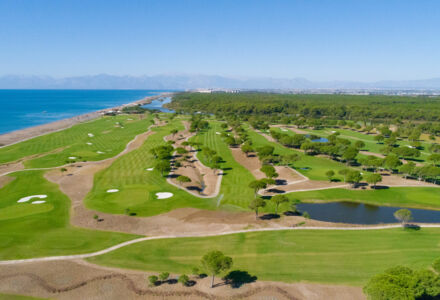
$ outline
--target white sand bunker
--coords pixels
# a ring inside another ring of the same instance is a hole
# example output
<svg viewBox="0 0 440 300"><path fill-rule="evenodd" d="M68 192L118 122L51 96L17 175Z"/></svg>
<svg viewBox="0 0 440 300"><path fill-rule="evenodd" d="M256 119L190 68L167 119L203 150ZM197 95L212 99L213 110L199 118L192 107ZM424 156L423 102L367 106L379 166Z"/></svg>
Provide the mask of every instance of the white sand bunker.
<svg viewBox="0 0 440 300"><path fill-rule="evenodd" d="M72 157L69 157L67 158L72 160L77 158L78 157L70 156Z"/></svg>
<svg viewBox="0 0 440 300"><path fill-rule="evenodd" d="M158 192L160 193L156 193L157 199L164 199L169 198L173 196L173 193L167 192Z"/></svg>
<svg viewBox="0 0 440 300"><path fill-rule="evenodd" d="M220 132L216 132L217 136L218 135L222 134Z"/></svg>
<svg viewBox="0 0 440 300"><path fill-rule="evenodd" d="M147 168L146 171L153 171L155 169L153 168Z"/></svg>
<svg viewBox="0 0 440 300"><path fill-rule="evenodd" d="M85 143L88 145L92 145L93 144L89 142Z"/></svg>
<svg viewBox="0 0 440 300"><path fill-rule="evenodd" d="M103 154L105 153L101 151L97 151L98 154Z"/></svg>
<svg viewBox="0 0 440 300"><path fill-rule="evenodd" d="M30 204L41 204L47 202L43 200L36 200L38 201L34 201Z"/></svg>
<svg viewBox="0 0 440 300"><path fill-rule="evenodd" d="M119 191L118 189L111 189L107 190L107 193L115 193Z"/></svg>
<svg viewBox="0 0 440 300"><path fill-rule="evenodd" d="M90 137L94 137L95 136L91 133L88 133L89 138Z"/></svg>
<svg viewBox="0 0 440 300"><path fill-rule="evenodd" d="M126 120L130 121L134 119L129 118Z"/></svg>
<svg viewBox="0 0 440 300"><path fill-rule="evenodd" d="M281 131L286 132L289 130L282 128Z"/></svg>
<svg viewBox="0 0 440 300"><path fill-rule="evenodd" d="M18 200L17 202L20 203L26 202L34 198L37 198L42 199L47 198L47 195L32 195L30 196L24 197Z"/></svg>

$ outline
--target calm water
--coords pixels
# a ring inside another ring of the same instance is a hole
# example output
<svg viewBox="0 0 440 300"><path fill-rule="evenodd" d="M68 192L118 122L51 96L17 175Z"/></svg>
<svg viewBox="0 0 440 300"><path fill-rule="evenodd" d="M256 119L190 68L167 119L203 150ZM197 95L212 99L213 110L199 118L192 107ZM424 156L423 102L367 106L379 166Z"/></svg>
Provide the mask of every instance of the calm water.
<svg viewBox="0 0 440 300"><path fill-rule="evenodd" d="M314 142L318 142L323 143L328 142L328 139L323 137L320 137L316 139L313 139L310 141ZM307 138L310 138L310 135L306 135Z"/></svg>
<svg viewBox="0 0 440 300"><path fill-rule="evenodd" d="M117 106L138 100L148 96L153 96L166 91L158 90L0 90L0 134L16 130L47 123L106 108Z"/></svg>
<svg viewBox="0 0 440 300"><path fill-rule="evenodd" d="M402 207L392 207L368 205L359 203L347 202L333 202L331 203L302 203L297 205L298 209L303 212L307 211L310 215L312 219L323 221L358 224L369 224L392 223L397 223L397 220L393 217L394 212ZM427 223L440 223L440 211L417 209L409 209L412 213L414 222Z"/></svg>
<svg viewBox="0 0 440 300"><path fill-rule="evenodd" d="M171 102L171 97L166 97L156 100L154 100L150 103L142 106L144 108L152 110L158 110L162 112L169 113L174 113L174 110L166 109L168 108L163 107L163 105Z"/></svg>

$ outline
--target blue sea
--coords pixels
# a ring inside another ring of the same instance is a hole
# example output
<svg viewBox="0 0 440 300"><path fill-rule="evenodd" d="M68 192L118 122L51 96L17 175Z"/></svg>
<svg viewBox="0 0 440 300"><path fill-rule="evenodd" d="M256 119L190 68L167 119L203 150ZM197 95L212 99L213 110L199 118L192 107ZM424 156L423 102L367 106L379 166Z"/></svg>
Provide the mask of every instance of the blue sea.
<svg viewBox="0 0 440 300"><path fill-rule="evenodd" d="M117 106L138 100L148 96L153 96L163 92L168 92L165 90L0 90L0 134L47 123L102 109Z"/></svg>

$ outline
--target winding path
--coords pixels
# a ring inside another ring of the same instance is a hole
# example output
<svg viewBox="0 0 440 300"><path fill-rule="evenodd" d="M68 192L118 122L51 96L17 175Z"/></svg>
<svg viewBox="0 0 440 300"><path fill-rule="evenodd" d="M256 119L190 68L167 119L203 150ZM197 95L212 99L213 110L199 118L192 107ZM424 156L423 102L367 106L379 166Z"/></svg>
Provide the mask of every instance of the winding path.
<svg viewBox="0 0 440 300"><path fill-rule="evenodd" d="M169 235L144 237L124 242L105 249L90 253L80 254L75 255L55 256L44 257L13 260L6 260L0 261L0 265L11 265L25 263L50 261L65 260L82 259L102 255L116 250L130 245L146 241L154 240L182 238L201 237L207 237L222 236L234 234L256 232L278 231L291 230L366 230L379 230L403 227L398 224L392 224L390 225L364 226L342 227L287 227L265 228L261 228L242 230L228 231L220 233L208 234ZM422 228L440 228L440 224L418 224L416 225Z"/></svg>

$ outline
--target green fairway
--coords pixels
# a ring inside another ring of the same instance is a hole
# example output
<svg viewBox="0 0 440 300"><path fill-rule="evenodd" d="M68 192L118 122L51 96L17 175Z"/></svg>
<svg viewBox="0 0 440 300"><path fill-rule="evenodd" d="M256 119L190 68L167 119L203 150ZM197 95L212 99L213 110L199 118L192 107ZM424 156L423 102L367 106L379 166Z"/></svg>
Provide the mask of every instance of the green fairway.
<svg viewBox="0 0 440 300"><path fill-rule="evenodd" d="M34 138L23 142L6 147L0 149L0 164L16 160L33 155L39 155L39 157L33 158L25 162L26 168L37 168L58 166L63 165L71 161L94 161L112 157L121 152L129 141L133 139L136 135L146 131L149 125L151 125L152 115L148 114L141 120L139 115L120 115L112 117L103 117L93 121L76 125L68 129ZM90 132L94 137L88 137Z"/></svg>
<svg viewBox="0 0 440 300"><path fill-rule="evenodd" d="M12 294L8 294L0 293L0 299L3 300L37 300L48 299L50 298L31 297L31 296Z"/></svg>
<svg viewBox="0 0 440 300"><path fill-rule="evenodd" d="M336 189L318 190L314 191L300 192L296 192L287 194L290 199L299 199L303 201L350 201L368 203L379 205L413 207L413 208L440 209L440 188L422 187L392 187L388 189L368 190Z"/></svg>
<svg viewBox="0 0 440 300"><path fill-rule="evenodd" d="M70 201L67 196L60 192L57 186L43 178L43 171L27 171L13 174L16 178L0 190L0 259L14 259L57 255L76 254L96 251L130 239L138 237L133 235L83 229L77 228L70 225L69 219ZM32 195L42 195L47 195L46 203L38 204L30 204L35 199L22 203L16 203L19 199Z"/></svg>
<svg viewBox="0 0 440 300"><path fill-rule="evenodd" d="M123 214L127 209L139 216L151 216L170 211L171 210L184 207L191 207L203 209L215 209L216 206L215 199L198 198L187 192L167 183L165 177L161 176L160 172L156 170L150 171L145 170L154 166L157 160L148 151L157 146L165 144L163 138L171 133L170 132L174 127L182 131L184 127L179 119L176 119L165 126L157 127L153 129L155 133L147 138L143 145L139 148L119 158L108 168L100 172L95 175L94 186L92 190L85 199L86 206L92 209L110 213ZM165 199L157 199L155 194L159 192L171 192L175 196ZM107 189L119 189L118 193L107 193Z"/></svg>
<svg viewBox="0 0 440 300"><path fill-rule="evenodd" d="M293 153L296 153L300 155L301 159L294 163L295 169L312 180L329 180L325 174L327 171L332 170L337 174L338 171L347 168L347 166L343 164L326 158L314 156L306 155L302 152L292 149L287 148L278 143L268 141L265 137L251 129L247 131L256 148L266 145L274 146L275 150L274 153L280 155L285 155ZM337 175L333 178L343 180L343 176Z"/></svg>
<svg viewBox="0 0 440 300"><path fill-rule="evenodd" d="M248 187L249 183L255 179L249 171L235 160L228 146L216 132L222 132L220 125L222 123L215 121L211 121L209 129L200 133L191 140L198 142L216 151L218 155L220 155L225 163L221 163L221 167L224 171L220 193L223 197L221 203L223 208L227 208L231 206L247 209L249 203L254 196L254 193L252 189ZM200 161L206 165L209 165L204 159L203 155L197 154Z"/></svg>
<svg viewBox="0 0 440 300"><path fill-rule="evenodd" d="M154 271L164 271L176 273L187 273L199 263L201 257L210 250L217 249L232 257L234 261L233 270L245 270L263 280L283 281L287 282L302 281L359 285L363 284L373 275L391 266L402 264L417 268L426 267L435 259L440 257L440 229L434 228L411 231L400 229L347 231L327 230L281 231L246 233L215 237L168 239L143 242L125 247L101 256L87 259L92 262L108 266Z"/></svg>

